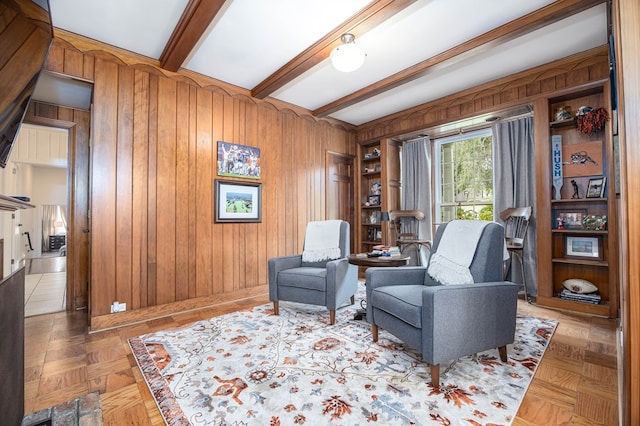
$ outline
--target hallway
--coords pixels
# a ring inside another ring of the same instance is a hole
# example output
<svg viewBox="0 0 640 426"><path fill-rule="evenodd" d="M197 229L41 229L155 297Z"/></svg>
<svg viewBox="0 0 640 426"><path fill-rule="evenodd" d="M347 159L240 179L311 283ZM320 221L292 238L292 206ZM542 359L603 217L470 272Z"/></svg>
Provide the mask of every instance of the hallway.
<svg viewBox="0 0 640 426"><path fill-rule="evenodd" d="M25 317L29 317L39 315L64 311L66 307L66 257L62 256L53 257L49 256L40 258L26 259L25 264Z"/></svg>

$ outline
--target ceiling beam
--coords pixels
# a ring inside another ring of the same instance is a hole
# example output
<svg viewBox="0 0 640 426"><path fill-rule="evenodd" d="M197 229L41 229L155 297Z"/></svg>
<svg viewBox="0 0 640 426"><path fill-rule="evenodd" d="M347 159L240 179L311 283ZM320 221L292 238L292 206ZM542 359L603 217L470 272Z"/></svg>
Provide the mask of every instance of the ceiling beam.
<svg viewBox="0 0 640 426"><path fill-rule="evenodd" d="M162 68L175 73L180 68L209 26L225 4L225 0L190 0L183 13L165 47L160 57L160 63Z"/></svg>
<svg viewBox="0 0 640 426"><path fill-rule="evenodd" d="M492 30L410 67L337 100L318 108L312 112L314 116L325 117L332 113L353 105L424 76L435 71L452 65L470 57L487 51L497 45L510 41L595 6L608 0L559 0Z"/></svg>
<svg viewBox="0 0 640 426"><path fill-rule="evenodd" d="M416 0L378 0L371 3L294 58L251 90L252 97L263 99L290 82L328 57L332 49L341 44L341 36L346 33L351 33L357 38L415 2Z"/></svg>

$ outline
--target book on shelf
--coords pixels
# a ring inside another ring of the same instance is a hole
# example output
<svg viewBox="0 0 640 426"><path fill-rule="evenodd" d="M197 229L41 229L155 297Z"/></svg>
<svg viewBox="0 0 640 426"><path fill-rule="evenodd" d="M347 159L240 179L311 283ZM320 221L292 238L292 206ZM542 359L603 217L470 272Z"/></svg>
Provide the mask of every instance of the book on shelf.
<svg viewBox="0 0 640 426"><path fill-rule="evenodd" d="M584 302L594 304L600 304L601 301L601 297L598 292L594 293L583 294L581 293L574 293L567 289L563 289L558 295L561 299L576 301Z"/></svg>

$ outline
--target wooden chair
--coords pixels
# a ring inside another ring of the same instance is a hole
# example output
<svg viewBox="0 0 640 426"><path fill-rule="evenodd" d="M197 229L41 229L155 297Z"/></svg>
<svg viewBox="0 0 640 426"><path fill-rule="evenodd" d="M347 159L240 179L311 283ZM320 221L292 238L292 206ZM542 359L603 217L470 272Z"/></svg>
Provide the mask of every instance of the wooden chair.
<svg viewBox="0 0 640 426"><path fill-rule="evenodd" d="M389 218L395 233L396 244L403 254L414 248L417 254L416 264L421 265L427 263L422 261L422 252L421 250L423 246L430 250L431 240L421 239L418 230L418 222L424 220L425 214L418 210L394 210L389 212Z"/></svg>
<svg viewBox="0 0 640 426"><path fill-rule="evenodd" d="M512 270L513 258L516 257L520 263L520 267L523 283L522 282L526 302L531 303L527 290L525 275L524 260L524 247L525 239L529 225L532 212L532 206L511 208L503 210L500 214L500 219L504 222L506 243L510 258L510 263L505 275Z"/></svg>

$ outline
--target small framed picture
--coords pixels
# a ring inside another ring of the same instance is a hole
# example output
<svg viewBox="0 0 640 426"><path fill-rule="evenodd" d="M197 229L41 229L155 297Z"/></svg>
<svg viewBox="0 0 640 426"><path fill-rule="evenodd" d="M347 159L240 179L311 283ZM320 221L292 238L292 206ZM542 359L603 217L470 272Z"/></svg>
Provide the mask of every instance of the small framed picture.
<svg viewBox="0 0 640 426"><path fill-rule="evenodd" d="M376 206L380 205L380 195L369 195L368 198L368 202L370 206Z"/></svg>
<svg viewBox="0 0 640 426"><path fill-rule="evenodd" d="M605 177L599 177L597 178L593 178L589 179L589 181L586 194L586 198L604 198L606 179Z"/></svg>
<svg viewBox="0 0 640 426"><path fill-rule="evenodd" d="M583 229L583 220L587 214L587 209L555 209L553 212L554 221L553 225L553 229Z"/></svg>
<svg viewBox="0 0 640 426"><path fill-rule="evenodd" d="M214 223L226 223L261 222L261 183L250 182L228 181L215 179L214 192L215 207L214 210Z"/></svg>
<svg viewBox="0 0 640 426"><path fill-rule="evenodd" d="M565 257L582 258L586 258L594 260L602 260L602 240L599 236L592 237L565 236Z"/></svg>
<svg viewBox="0 0 640 426"><path fill-rule="evenodd" d="M370 194L373 195L380 195L381 193L381 183L378 181L373 181L375 182L371 182L370 189Z"/></svg>

